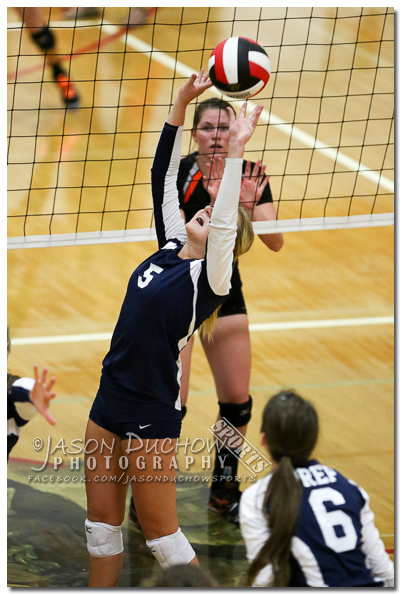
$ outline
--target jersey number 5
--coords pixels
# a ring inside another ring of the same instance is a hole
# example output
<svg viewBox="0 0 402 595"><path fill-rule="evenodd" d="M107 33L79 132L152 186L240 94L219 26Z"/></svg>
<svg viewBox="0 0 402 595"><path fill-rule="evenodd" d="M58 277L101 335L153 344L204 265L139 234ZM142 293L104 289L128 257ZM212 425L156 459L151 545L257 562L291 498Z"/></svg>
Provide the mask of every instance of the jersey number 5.
<svg viewBox="0 0 402 595"><path fill-rule="evenodd" d="M339 553L355 549L358 538L357 534L350 516L341 510L327 511L324 502L330 502L335 505L340 506L346 502L342 494L333 488L327 487L311 491L309 498L309 503L314 513L321 530L326 545L336 552Z"/></svg>
<svg viewBox="0 0 402 595"><path fill-rule="evenodd" d="M155 273L160 274L163 270L163 268L151 263L147 270L145 271L144 272L143 276L139 276L138 279L138 286L141 288L145 288L152 280Z"/></svg>

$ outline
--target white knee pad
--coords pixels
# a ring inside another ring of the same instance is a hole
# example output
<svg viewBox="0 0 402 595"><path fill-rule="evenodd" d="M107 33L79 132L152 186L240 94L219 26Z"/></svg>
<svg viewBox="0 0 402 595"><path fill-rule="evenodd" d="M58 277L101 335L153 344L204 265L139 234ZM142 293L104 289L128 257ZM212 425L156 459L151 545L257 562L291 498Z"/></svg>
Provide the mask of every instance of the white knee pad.
<svg viewBox="0 0 402 595"><path fill-rule="evenodd" d="M113 526L105 523L89 521L87 518L85 522L85 527L87 542L87 548L90 554L94 557L100 558L104 557L113 556L123 552L124 548L123 546L122 525L118 526Z"/></svg>
<svg viewBox="0 0 402 595"><path fill-rule="evenodd" d="M171 566L190 563L196 555L194 550L180 528L173 534L152 540L147 540L146 544L150 549L162 568L167 568Z"/></svg>

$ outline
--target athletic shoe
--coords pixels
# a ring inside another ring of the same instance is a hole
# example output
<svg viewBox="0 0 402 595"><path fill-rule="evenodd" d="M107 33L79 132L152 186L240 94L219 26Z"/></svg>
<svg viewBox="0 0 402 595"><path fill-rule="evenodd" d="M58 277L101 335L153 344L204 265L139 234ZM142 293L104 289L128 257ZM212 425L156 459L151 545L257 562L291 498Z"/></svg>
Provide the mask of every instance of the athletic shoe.
<svg viewBox="0 0 402 595"><path fill-rule="evenodd" d="M239 505L241 493L237 486L234 488L228 488L221 490L223 491L210 492L210 496L208 504L209 509L222 515L227 521L237 525L239 525Z"/></svg>
<svg viewBox="0 0 402 595"><path fill-rule="evenodd" d="M129 522L138 528L141 529L140 523L139 523L134 504L133 498L131 496L130 500L130 504L129 508L128 517Z"/></svg>
<svg viewBox="0 0 402 595"><path fill-rule="evenodd" d="M70 108L75 108L79 107L79 96L77 92L73 83L69 79L67 75L63 73L59 73L55 78L55 81L62 94L62 98L66 106Z"/></svg>

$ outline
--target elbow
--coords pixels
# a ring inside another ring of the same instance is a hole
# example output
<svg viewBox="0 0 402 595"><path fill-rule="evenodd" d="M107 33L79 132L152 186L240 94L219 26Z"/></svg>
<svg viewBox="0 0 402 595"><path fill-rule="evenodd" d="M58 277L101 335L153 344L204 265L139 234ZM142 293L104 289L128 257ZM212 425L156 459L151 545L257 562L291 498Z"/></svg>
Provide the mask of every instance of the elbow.
<svg viewBox="0 0 402 595"><path fill-rule="evenodd" d="M279 252L282 248L284 244L284 239L281 233L280 235L276 236L271 236L271 240L269 244L269 248L274 252Z"/></svg>

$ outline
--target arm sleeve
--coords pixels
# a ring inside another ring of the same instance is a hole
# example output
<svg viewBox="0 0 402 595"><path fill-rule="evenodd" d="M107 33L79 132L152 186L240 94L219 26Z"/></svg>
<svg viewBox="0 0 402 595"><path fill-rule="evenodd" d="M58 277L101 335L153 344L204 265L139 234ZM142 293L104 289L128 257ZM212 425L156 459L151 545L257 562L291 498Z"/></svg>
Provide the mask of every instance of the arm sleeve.
<svg viewBox="0 0 402 595"><path fill-rule="evenodd" d="M368 565L372 571L374 579L384 581L384 587L394 587L394 564L385 550L384 544L380 537L379 532L374 523L374 514L370 508L369 503L369 495L357 485L365 501L365 504L361 512L362 534L362 548L367 560Z"/></svg>
<svg viewBox="0 0 402 595"><path fill-rule="evenodd" d="M209 226L209 230L206 261L208 281L215 294L220 295L228 295L230 288L230 280L232 275L233 259L233 250L235 246L239 198L241 183L243 158L226 158L225 168Z"/></svg>
<svg viewBox="0 0 402 595"><path fill-rule="evenodd" d="M178 127L165 123L158 144L153 162L151 174L152 192L156 231L159 248L165 245L169 239L178 239L181 243L185 243L187 239L185 224L181 216L180 211L177 184L177 177L180 160L182 131L183 127Z"/></svg>

